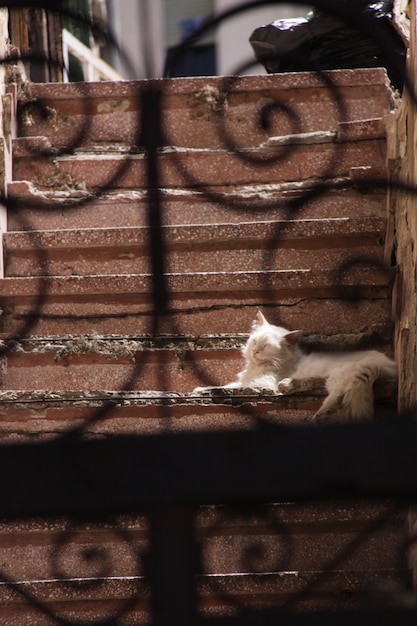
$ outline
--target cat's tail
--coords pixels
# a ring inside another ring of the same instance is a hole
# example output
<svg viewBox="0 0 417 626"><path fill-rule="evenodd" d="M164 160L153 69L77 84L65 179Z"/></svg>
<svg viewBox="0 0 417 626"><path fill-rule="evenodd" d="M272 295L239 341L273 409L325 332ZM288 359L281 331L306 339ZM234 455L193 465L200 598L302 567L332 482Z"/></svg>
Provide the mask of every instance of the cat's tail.
<svg viewBox="0 0 417 626"><path fill-rule="evenodd" d="M328 379L327 384L329 404L341 404L345 416L354 419L364 419L372 417L374 412L374 404L373 385L376 380L382 378L397 378L397 368L395 362L384 354L374 351L363 354L362 358L354 364L346 365Z"/></svg>

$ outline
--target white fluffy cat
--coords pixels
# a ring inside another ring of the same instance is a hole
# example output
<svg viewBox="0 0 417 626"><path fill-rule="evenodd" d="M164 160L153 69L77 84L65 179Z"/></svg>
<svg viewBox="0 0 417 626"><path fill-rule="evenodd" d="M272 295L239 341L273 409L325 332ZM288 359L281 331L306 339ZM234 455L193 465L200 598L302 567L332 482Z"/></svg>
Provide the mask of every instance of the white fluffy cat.
<svg viewBox="0 0 417 626"><path fill-rule="evenodd" d="M236 382L224 386L228 388L240 388L267 389L279 394L291 393L293 386L292 380L325 377L328 394L314 418L325 418L341 406L345 416L355 419L371 417L373 413L373 383L379 378L396 378L397 370L395 362L383 353L373 350L336 353L332 352L313 352L305 355L297 343L302 332L290 330L270 324L259 310L248 340L242 350L246 363L245 368L238 374ZM200 392L209 389L200 387L193 391Z"/></svg>

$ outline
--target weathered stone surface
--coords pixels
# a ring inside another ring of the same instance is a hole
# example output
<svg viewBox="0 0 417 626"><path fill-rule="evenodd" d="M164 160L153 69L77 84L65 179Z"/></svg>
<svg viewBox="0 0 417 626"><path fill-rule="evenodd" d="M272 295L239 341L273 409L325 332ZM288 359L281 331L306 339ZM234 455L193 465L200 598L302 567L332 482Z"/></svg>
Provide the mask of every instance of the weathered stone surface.
<svg viewBox="0 0 417 626"><path fill-rule="evenodd" d="M88 438L173 432L254 430L268 424L301 425L311 421L326 392L323 379L303 382L291 396L218 389L200 394L190 392L195 385L228 383L242 367L240 348L260 307L271 322L316 335L305 339L306 346L353 347L380 334L380 347L392 351L391 287L393 270L382 265L386 212L385 117L395 102L384 71L367 69L326 73L338 88L332 93L321 78L310 73L226 79L212 78L108 84L31 85L33 102L21 108L20 137L14 144L14 182L9 187L9 234L5 239L9 277L0 284L2 336L5 340L0 397L0 442L50 441L72 431ZM335 506L269 505L267 515L236 513L229 520L222 509L210 506L198 512L196 532L202 548L203 575L198 580L202 611L209 615L233 612L228 600L245 605L282 603L304 594L296 610L363 606L365 589L409 580L398 555L403 536L402 513L361 542L361 550L350 549L350 542L383 512L377 507ZM137 624L148 614L149 596L143 591L143 562L132 562L128 535L136 550L148 549L147 527L142 519L115 519L116 533L110 525L86 524L74 535L63 520L9 526L0 522L0 556L7 565L7 573L21 581L14 590L0 584L0 625L49 626L49 622L22 602L18 592L31 593L65 619L90 621L120 608L134 593L141 597L121 624ZM138 144L140 92L150 87L163 89L165 148L160 154L162 219L168 251L166 279L170 295L169 312L155 321L147 244L147 195L143 188L145 159ZM396 407L396 382L383 380L375 383L376 419L382 419ZM58 583L49 571L52 547L68 538L68 584ZM97 575L94 556L101 547L117 562L113 577ZM237 144L248 158L265 160L261 168L228 153L231 144ZM283 101L299 115L300 129L276 108ZM327 187L315 196L315 182L327 175ZM262 110L271 112L269 124L259 125ZM89 590L76 578L89 574ZM336 560L339 552L346 549L346 559ZM293 549L285 551L284 534ZM88 557L81 570L79 554ZM205 183L211 194L194 185ZM272 155L282 161L265 163Z"/></svg>
<svg viewBox="0 0 417 626"><path fill-rule="evenodd" d="M244 360L240 349L247 336L219 339L215 337L202 340L166 340L165 346L160 340L161 347L153 349L151 340L129 337L101 337L76 336L71 338L41 339L6 343L4 347L2 387L8 390L34 390L43 388L53 390L105 390L110 379L114 389L157 389L183 393L190 392L197 386L206 385L220 386L233 381L244 366ZM356 337L356 344L338 335L339 349L358 348L364 343L361 336ZM320 340L311 341L305 340L304 345L318 345ZM375 347L376 336L374 342L366 347ZM326 341L321 340L321 347L326 346Z"/></svg>
<svg viewBox="0 0 417 626"><path fill-rule="evenodd" d="M251 149L236 155L225 150L209 150L172 148L162 151L159 156L160 179L159 183L162 187L177 188L192 186L215 191L218 186L231 186L251 184L264 184L310 180L319 180L349 175L351 168L370 165L385 169L385 142L382 138L342 144L322 144L310 146L296 146L290 150L286 147L274 147L255 150ZM147 158L142 154L117 155L106 153L59 156L52 159L40 156L35 159L32 151L20 157L18 147L21 138L14 141L16 150L13 165L13 177L17 180L30 180L41 190L88 190L104 193L120 189L142 189L146 187Z"/></svg>
<svg viewBox="0 0 417 626"><path fill-rule="evenodd" d="M173 432L194 431L203 432L216 431L251 430L267 424L300 425L313 421L313 416L320 406L326 393L323 379L310 379L299 384L293 394L277 395L270 392L255 392L251 390L236 390L216 388L207 392L182 394L177 392L108 390L102 391L41 390L27 391L14 390L0 391L0 414L2 418L0 426L0 439L4 442L51 440L73 430L86 437L97 437L133 434L139 435L164 433L168 429ZM396 403L396 381L378 381L375 385L375 401L376 419L381 420L392 414ZM331 419L338 423L345 420L342 412L336 412Z"/></svg>
<svg viewBox="0 0 417 626"><path fill-rule="evenodd" d="M257 547L257 573L275 573L296 572L303 578L305 571L325 571L338 556L340 561L339 572L351 573L353 569L366 570L371 562L374 569L387 570L389 563L394 568L405 529L401 515L390 512L389 503L344 504L336 502L329 505L303 505L285 504L265 505L246 512L232 510L222 507L200 507L196 513L196 537L200 547L203 575L228 575L249 573L254 564L248 562L250 549L254 555ZM128 592L127 580L144 576L144 563L135 559L138 548L142 553L149 548L148 525L146 518L138 515L119 515L110 520L104 520L99 524L90 521L78 522L68 519L34 519L30 525L20 521L0 524L0 545L7 563L2 570L9 578L21 582L39 581L45 584L54 580L55 551L58 547L69 585L71 581L79 580L79 600L83 597L81 587L89 598L88 580L95 576L94 563L84 562L80 571L80 557L88 551L102 550L111 563L111 579L119 578L120 590L124 584ZM378 532L366 534L366 529L383 514L387 517ZM64 591L66 583L55 580L55 588L49 599ZM356 550L346 550L346 558L342 556L343 551L362 534L363 538ZM0 597L6 598L6 587L0 587ZM106 591L112 597L115 589ZM337 531L333 523L336 519L338 524ZM284 525L287 533L280 532Z"/></svg>
<svg viewBox="0 0 417 626"><path fill-rule="evenodd" d="M243 607L259 608L260 604L267 606L281 606L300 595L303 599L297 603L297 611L333 610L337 608L346 610L369 608L370 598L381 598L380 588L392 588L408 582L407 572L387 569L370 572L361 571L349 572L339 572L331 577L320 576L314 571L300 573L295 571L276 574L238 574L201 577L198 581L199 614L209 617L239 615ZM75 623L81 619L85 623L94 622L99 616L102 620L112 618L115 614L122 616L117 620L124 626L135 626L149 620L150 599L148 589L143 578L111 578L105 581L93 579L87 589L76 580L70 580L67 585L55 580L18 583L12 591L3 582L1 590L5 607L0 617L0 626L9 626L12 620L17 618L20 626L54 626L56 619L47 615L56 615L59 619ZM46 610L46 616L40 609L18 599L25 595L36 597ZM385 605L395 605L394 600L390 601L385 591L383 595ZM138 598L137 602L128 603L134 593ZM93 585L101 591L93 593ZM363 593L366 588L370 593Z"/></svg>
<svg viewBox="0 0 417 626"><path fill-rule="evenodd" d="M335 130L338 123L382 117L393 105L393 96L384 70L373 69L335 71L327 73L325 80L311 73L281 74L267 76L170 79L164 81L62 85L31 85L29 90L34 104L26 103L22 110L19 129L21 135L45 134L56 147L66 150L100 144L112 144L114 150L137 145L140 134L140 95L149 88L163 91L163 119L167 145L202 148L225 147L226 132L230 142L241 147L257 145L267 140L268 136L286 135L294 131L294 119L299 119L301 128L297 132L310 132L329 129ZM261 124L262 110L268 111L269 128ZM282 111L282 102L294 113L292 117Z"/></svg>
<svg viewBox="0 0 417 626"><path fill-rule="evenodd" d="M161 190L161 199L163 220L166 225L233 223L253 221L292 219L322 219L343 217L381 217L386 219L386 193L369 186L365 193L352 187L350 179L329 180L329 188L317 196L313 193L314 181L278 184L252 185L219 191L214 198L201 192L182 189L172 190ZM147 226L146 192L137 190L91 195L84 191L41 192L31 182L12 182L8 188L9 196L13 201L13 210L9 211L9 231L93 228L137 227Z"/></svg>
<svg viewBox="0 0 417 626"><path fill-rule="evenodd" d="M179 273L166 274L167 288L173 294L185 295L208 294L211 299L217 294L235 292L248 292L248 287L252 294L261 291L279 291L283 297L294 297L299 294L302 298L313 289L319 298L333 294L334 297L340 297L339 288L345 289L344 295L348 297L349 289L356 298L366 297L367 293L386 294L392 274L391 269L382 267L371 268L349 267L336 269L262 270L223 272L199 272L183 274ZM151 296L151 276L147 274L131 274L119 275L109 274L107 275L67 276L14 277L3 280L2 298L19 299L23 302L35 297L39 294L45 293L50 301L67 297L107 295L118 296L125 296L130 294L133 301L149 301Z"/></svg>
<svg viewBox="0 0 417 626"><path fill-rule="evenodd" d="M390 286L391 271L381 268L357 268L351 267L341 272L334 270L309 270L230 272L207 272L183 274L168 274L166 278L169 297L169 313L160 319L159 332L187 334L247 332L258 308L272 309L272 319L278 324L311 332L364 332L370 329L385 333L391 324ZM2 333L24 332L25 324L31 322L31 332L36 334L79 333L120 334L149 333L151 328L153 308L151 276L145 274L135 275L58 276L3 279L0 301L3 311L0 321Z"/></svg>
<svg viewBox="0 0 417 626"><path fill-rule="evenodd" d="M383 262L383 242L385 234L386 220L382 218L344 218L314 220L303 219L283 221L245 222L238 224L220 224L163 226L162 235L166 248L167 272L224 271L264 269L289 269L337 267L361 257L374 258L376 264ZM149 250L150 231L144 227L126 227L110 229L101 229L30 231L7 233L3 239L7 257L6 276L116 274L146 273L150 271Z"/></svg>
<svg viewBox="0 0 417 626"><path fill-rule="evenodd" d="M275 323L293 329L299 328L307 332L338 333L375 331L383 335L389 334L392 327L392 312L388 292L380 293L373 288L367 292L370 299L357 299L346 292L341 299L319 293L310 294L313 299L307 299L300 294L296 297L283 297L275 292L247 295L237 299L231 293L210 303L207 299L175 298L171 301L172 312L158 319L158 332L199 335L203 332L216 333L246 333L259 308L263 309ZM153 327L153 312L151 306L130 299L126 302L121 298L116 307L107 300L103 302L93 299L87 304L64 301L54 303L47 301L38 308L35 299L25 305L17 301L12 306L9 298L8 307L0 318L2 336L26 335L28 331L36 335L53 334L70 334L76 331L83 334L133 334L137 333L144 334L151 332Z"/></svg>

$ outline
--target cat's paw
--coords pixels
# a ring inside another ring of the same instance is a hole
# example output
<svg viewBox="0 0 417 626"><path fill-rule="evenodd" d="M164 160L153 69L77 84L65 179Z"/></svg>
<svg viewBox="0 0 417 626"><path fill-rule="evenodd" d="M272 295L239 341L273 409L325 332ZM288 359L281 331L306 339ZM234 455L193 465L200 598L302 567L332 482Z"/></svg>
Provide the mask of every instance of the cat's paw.
<svg viewBox="0 0 417 626"><path fill-rule="evenodd" d="M321 407L313 416L313 421L317 423L323 423L327 422L334 412L335 411L324 409L324 411Z"/></svg>
<svg viewBox="0 0 417 626"><path fill-rule="evenodd" d="M291 393L292 392L294 388L293 379L289 378L285 378L278 382L277 387L277 393L282 395Z"/></svg>

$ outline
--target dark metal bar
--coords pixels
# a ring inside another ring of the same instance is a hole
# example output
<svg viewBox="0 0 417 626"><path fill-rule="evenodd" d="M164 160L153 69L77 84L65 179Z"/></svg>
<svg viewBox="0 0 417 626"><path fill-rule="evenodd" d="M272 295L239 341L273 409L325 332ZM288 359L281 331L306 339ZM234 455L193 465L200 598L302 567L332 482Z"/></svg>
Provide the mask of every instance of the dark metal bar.
<svg viewBox="0 0 417 626"><path fill-rule="evenodd" d="M389 423L352 424L287 428L267 427L252 431L197 433L135 437L115 437L108 440L84 441L66 438L54 442L28 445L0 446L0 516L28 516L40 514L92 514L182 504L258 502L392 497L396 499L417 498L417 423L393 421Z"/></svg>
<svg viewBox="0 0 417 626"><path fill-rule="evenodd" d="M162 128L161 114L162 108L161 104L162 92L157 87L153 87L151 83L141 94L141 111L140 144L145 150L147 157L147 191L148 199L147 203L150 253L152 271L153 303L155 316L166 314L168 307L168 291L165 273L165 262L166 254L162 228L163 223L162 214L162 202L161 185L159 169L158 150L165 145Z"/></svg>
<svg viewBox="0 0 417 626"><path fill-rule="evenodd" d="M153 509L150 515L150 535L151 543L150 566L150 577L152 593L152 626L172 626L172 624L181 624L181 626L195 626L196 620L196 605L197 599L195 586L197 567L194 538L194 513L192 508L176 506Z"/></svg>
<svg viewBox="0 0 417 626"><path fill-rule="evenodd" d="M262 609L245 613L235 617L219 617L207 618L197 623L201 626L316 626L360 626L376 625L381 626L415 626L417 622L417 609L381 607L373 609L349 610L334 612L314 611L306 613L290 613L277 609Z"/></svg>

